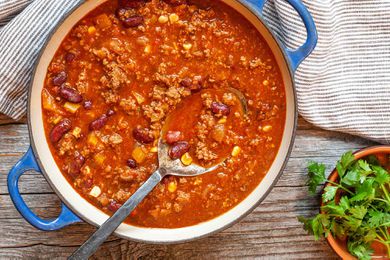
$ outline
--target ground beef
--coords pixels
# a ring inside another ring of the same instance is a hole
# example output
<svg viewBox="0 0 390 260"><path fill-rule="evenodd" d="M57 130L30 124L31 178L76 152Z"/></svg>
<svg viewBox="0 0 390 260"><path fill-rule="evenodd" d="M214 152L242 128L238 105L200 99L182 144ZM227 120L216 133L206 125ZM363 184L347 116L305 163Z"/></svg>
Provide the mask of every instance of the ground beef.
<svg viewBox="0 0 390 260"><path fill-rule="evenodd" d="M196 155L199 160L210 161L211 161L217 158L218 156L208 148L206 144L202 142L197 142L196 149L195 154L196 152Z"/></svg>

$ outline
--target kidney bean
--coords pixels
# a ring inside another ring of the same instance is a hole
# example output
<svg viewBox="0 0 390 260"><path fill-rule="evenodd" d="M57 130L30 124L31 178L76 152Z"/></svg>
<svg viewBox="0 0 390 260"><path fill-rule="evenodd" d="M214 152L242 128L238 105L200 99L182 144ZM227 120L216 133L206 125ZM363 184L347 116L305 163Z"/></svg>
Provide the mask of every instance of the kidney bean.
<svg viewBox="0 0 390 260"><path fill-rule="evenodd" d="M137 168L137 162L133 159L128 159L127 162L127 166L128 166L133 169Z"/></svg>
<svg viewBox="0 0 390 260"><path fill-rule="evenodd" d="M123 205L119 203L114 200L113 199L107 207L110 211L115 212Z"/></svg>
<svg viewBox="0 0 390 260"><path fill-rule="evenodd" d="M70 162L68 168L68 172L71 176L75 178L76 177L80 174L80 170L85 162L85 158L80 154L79 154L75 156L74 160Z"/></svg>
<svg viewBox="0 0 390 260"><path fill-rule="evenodd" d="M88 100L86 101L85 101L83 105L85 109L89 110L92 109L92 101Z"/></svg>
<svg viewBox="0 0 390 260"><path fill-rule="evenodd" d="M69 119L65 118L66 119L63 119L53 127L50 133L50 140L54 143L58 142L71 128L71 122Z"/></svg>
<svg viewBox="0 0 390 260"><path fill-rule="evenodd" d="M126 28L136 27L142 24L144 20L142 16L138 15L134 15L132 16L127 18L122 21L123 26Z"/></svg>
<svg viewBox="0 0 390 260"><path fill-rule="evenodd" d="M59 95L66 100L73 103L79 103L83 101L83 97L82 96L77 90L64 86L62 86L59 91Z"/></svg>
<svg viewBox="0 0 390 260"><path fill-rule="evenodd" d="M107 123L108 119L107 115L105 114L104 114L98 118L90 123L89 128L89 129L93 131L94 130L98 130L100 129Z"/></svg>
<svg viewBox="0 0 390 260"><path fill-rule="evenodd" d="M166 143L171 144L176 143L174 142L182 141L184 138L183 134L179 131L168 131L166 134L166 135L165 139Z"/></svg>
<svg viewBox="0 0 390 260"><path fill-rule="evenodd" d="M62 71L57 74L57 75L53 77L52 82L55 86L60 86L64 83L66 82L67 78L67 73L64 71Z"/></svg>
<svg viewBox="0 0 390 260"><path fill-rule="evenodd" d="M184 141L180 141L173 144L169 149L168 154L171 159L176 160L174 159L179 159L182 155L189 151L190 147L188 142Z"/></svg>
<svg viewBox="0 0 390 260"><path fill-rule="evenodd" d="M215 114L221 115L225 115L226 116L230 114L230 107L222 103L218 102L212 102L211 107L212 112Z"/></svg>
<svg viewBox="0 0 390 260"><path fill-rule="evenodd" d="M139 142L144 144L148 144L153 142L155 137L151 136L150 131L148 128L143 128L139 126L135 128L134 127L133 133L133 137Z"/></svg>
<svg viewBox="0 0 390 260"><path fill-rule="evenodd" d="M168 4L175 6L182 5L182 4L186 4L188 2L185 0L162 0Z"/></svg>
<svg viewBox="0 0 390 260"><path fill-rule="evenodd" d="M76 57L75 54L68 52L65 54L65 61L69 63L73 61L75 58Z"/></svg>

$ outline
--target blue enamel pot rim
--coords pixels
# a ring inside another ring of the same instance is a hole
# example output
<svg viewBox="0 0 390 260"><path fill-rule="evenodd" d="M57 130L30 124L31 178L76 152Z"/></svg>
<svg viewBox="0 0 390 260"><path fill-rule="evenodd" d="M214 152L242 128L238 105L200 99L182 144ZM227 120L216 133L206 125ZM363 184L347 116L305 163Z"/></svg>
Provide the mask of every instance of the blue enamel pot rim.
<svg viewBox="0 0 390 260"><path fill-rule="evenodd" d="M223 226L204 234L183 239L165 241L163 240L139 239L115 232L120 237L134 241L161 244L165 244L180 243L202 238L219 232L231 226L239 221L251 212L265 199L280 177L290 156L294 143L296 132L298 115L297 108L297 100L294 82L294 71L302 60L314 49L317 40L317 36L313 22L311 30L314 30L315 39L311 42L310 50L304 50L304 56L302 53L293 58L294 52L287 50L266 24L261 15L263 5L266 0L257 1L255 0L223 0L226 2L237 2L243 7L260 22L272 37L274 41L283 55L284 63L287 64L288 72L291 83L294 107L293 109L292 132L291 136L285 157L279 168L279 172L260 199L255 203L251 204L250 208L240 215L236 217ZM68 200L66 196L62 196L57 186L53 184L45 170L45 166L39 158L35 140L33 135L32 118L31 104L32 100L32 91L39 62L53 36L70 15L85 3L81 1L67 16L62 19L51 33L41 52L34 71L34 77L29 88L28 99L28 125L31 144L35 159L45 178L49 183L51 187L65 204L73 211L85 221L95 226L99 225L93 221L75 208ZM33 223L25 215L15 201L17 201L13 199L15 205L22 214L30 223L39 228L44 229ZM68 223L63 224L60 228L69 224L77 222L77 217L69 217ZM297 0L287 0L292 3L304 9L304 5ZM306 25L313 20L304 22ZM67 214L73 214L69 209ZM49 230L54 230L59 228L53 228ZM309 36L309 29L307 29ZM260 2L255 4L254 2Z"/></svg>

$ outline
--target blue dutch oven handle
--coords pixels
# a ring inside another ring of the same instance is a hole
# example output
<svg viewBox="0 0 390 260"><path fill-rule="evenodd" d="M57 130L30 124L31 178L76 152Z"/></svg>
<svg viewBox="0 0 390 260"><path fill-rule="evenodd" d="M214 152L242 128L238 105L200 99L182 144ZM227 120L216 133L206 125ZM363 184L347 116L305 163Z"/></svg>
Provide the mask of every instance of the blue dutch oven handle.
<svg viewBox="0 0 390 260"><path fill-rule="evenodd" d="M16 164L9 173L7 181L8 187L9 192L12 200L15 206L22 216L32 225L40 230L49 231L57 230L74 223L82 221L68 208L62 203L62 209L60 214L57 218L53 219L45 220L40 218L35 214L31 210L26 204L23 199L19 191L18 185L19 179L26 171L34 170L32 171L40 172L40 169L36 161L33 151L30 147L26 154Z"/></svg>
<svg viewBox="0 0 390 260"><path fill-rule="evenodd" d="M318 37L316 27L313 19L311 15L307 9L304 5L300 0L284 0L287 2L295 9L301 18L306 28L307 34L307 38L305 43L300 47L296 50L290 50L286 48L286 51L289 58L292 69L295 71L303 60L313 51L317 43ZM266 0L244 0L244 2L248 3L251 8L255 11L257 15L262 16L263 11Z"/></svg>

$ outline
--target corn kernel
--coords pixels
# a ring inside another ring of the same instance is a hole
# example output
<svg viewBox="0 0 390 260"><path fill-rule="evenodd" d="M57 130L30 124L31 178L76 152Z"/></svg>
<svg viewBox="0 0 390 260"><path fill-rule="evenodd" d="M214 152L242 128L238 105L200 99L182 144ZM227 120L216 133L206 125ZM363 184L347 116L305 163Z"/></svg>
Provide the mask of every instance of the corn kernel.
<svg viewBox="0 0 390 260"><path fill-rule="evenodd" d="M87 140L88 144L93 145L91 146L96 146L98 142L98 139L94 133L90 133L88 136Z"/></svg>
<svg viewBox="0 0 390 260"><path fill-rule="evenodd" d="M104 161L105 161L106 157L103 153L99 153L95 155L94 158L95 162L100 165L103 165Z"/></svg>
<svg viewBox="0 0 390 260"><path fill-rule="evenodd" d="M227 118L225 117L221 118L218 122L218 124L225 124L227 122Z"/></svg>
<svg viewBox="0 0 390 260"><path fill-rule="evenodd" d="M91 34L95 33L96 32L96 28L94 26L90 26L89 28L88 26L88 33Z"/></svg>
<svg viewBox="0 0 390 260"><path fill-rule="evenodd" d="M268 80L264 80L263 83L264 86L268 86L269 85L269 81Z"/></svg>
<svg viewBox="0 0 390 260"><path fill-rule="evenodd" d="M161 15L158 19L159 23L163 23L161 24L168 22L168 17L165 15Z"/></svg>
<svg viewBox="0 0 390 260"><path fill-rule="evenodd" d="M168 185L168 191L172 193L176 191L177 189L177 183L175 182L170 182Z"/></svg>
<svg viewBox="0 0 390 260"><path fill-rule="evenodd" d="M62 118L62 116L57 116L53 121L54 124L60 123L59 122Z"/></svg>
<svg viewBox="0 0 390 260"><path fill-rule="evenodd" d="M233 151L232 149L231 155L234 157L238 156L241 151L241 148L238 146L234 146Z"/></svg>
<svg viewBox="0 0 390 260"><path fill-rule="evenodd" d="M267 125L263 127L262 126L262 130L265 132L268 132L272 130L272 126L271 125Z"/></svg>
<svg viewBox="0 0 390 260"><path fill-rule="evenodd" d="M183 47L185 50L190 50L192 48L192 44L190 43L185 43L184 42Z"/></svg>
<svg viewBox="0 0 390 260"><path fill-rule="evenodd" d="M141 103L145 102L145 98L140 94L136 92L133 92L133 94L136 99L138 103L139 104L143 104Z"/></svg>
<svg viewBox="0 0 390 260"><path fill-rule="evenodd" d="M179 16L175 13L173 13L169 15L169 21L172 23L174 23L178 21L179 20Z"/></svg>
<svg viewBox="0 0 390 260"><path fill-rule="evenodd" d="M91 190L89 194L94 197L98 197L101 193L101 189L97 186L94 186Z"/></svg>
<svg viewBox="0 0 390 260"><path fill-rule="evenodd" d="M80 108L80 104L70 103L72 102L67 102L64 104L64 108L69 112L74 113Z"/></svg>
<svg viewBox="0 0 390 260"><path fill-rule="evenodd" d="M150 152L155 153L159 152L158 151L158 148L156 147L152 147L150 150Z"/></svg>
<svg viewBox="0 0 390 260"><path fill-rule="evenodd" d="M151 52L151 46L150 45L146 45L144 49L144 53L150 54L149 53Z"/></svg>
<svg viewBox="0 0 390 260"><path fill-rule="evenodd" d="M181 161L183 165L188 166L192 164L193 160L189 153L188 152L184 154L181 157Z"/></svg>
<svg viewBox="0 0 390 260"><path fill-rule="evenodd" d="M75 138L80 138L81 136L81 128L77 127L76 126L72 132L73 136L77 137Z"/></svg>
<svg viewBox="0 0 390 260"><path fill-rule="evenodd" d="M137 147L133 150L132 155L133 159L136 160L137 163L142 163L145 159L146 155L143 151L141 147Z"/></svg>

